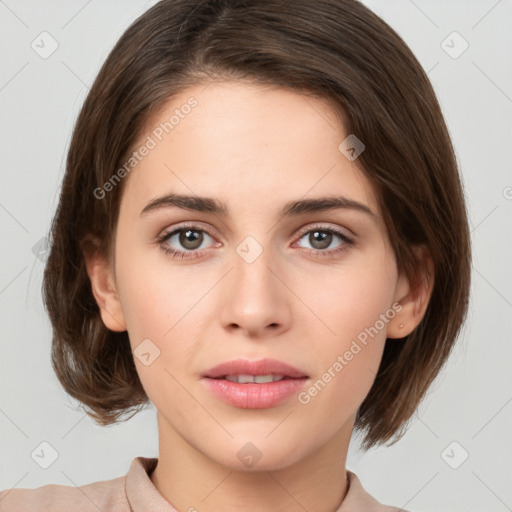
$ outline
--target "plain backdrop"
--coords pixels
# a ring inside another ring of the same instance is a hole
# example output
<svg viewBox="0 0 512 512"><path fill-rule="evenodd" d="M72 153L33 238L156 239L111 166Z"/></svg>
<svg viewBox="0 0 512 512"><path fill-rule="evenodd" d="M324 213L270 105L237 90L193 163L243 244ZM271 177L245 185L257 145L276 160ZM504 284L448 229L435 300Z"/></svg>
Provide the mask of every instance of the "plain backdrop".
<svg viewBox="0 0 512 512"><path fill-rule="evenodd" d="M365 0L365 4L385 20L404 38L430 77L442 107L455 146L469 206L474 255L471 305L468 320L453 356L413 418L407 433L397 444L361 453L356 437L351 445L347 466L358 474L365 488L380 501L418 511L512 511L512 444L510 438L512 419L511 355L512 305L512 232L510 225L512 210L512 0ZM0 212L1 234L0 295L1 332L0 363L0 490L14 487L31 488L47 484L80 485L125 475L134 456L158 456L158 445L155 410L152 405L124 424L99 428L61 388L50 366L51 328L40 298L44 259L44 242L57 201L72 128L80 107L100 67L113 45L132 21L156 2L137 0L0 0ZM41 450L50 458L46 462L36 459ZM45 50L35 44L45 37Z"/></svg>

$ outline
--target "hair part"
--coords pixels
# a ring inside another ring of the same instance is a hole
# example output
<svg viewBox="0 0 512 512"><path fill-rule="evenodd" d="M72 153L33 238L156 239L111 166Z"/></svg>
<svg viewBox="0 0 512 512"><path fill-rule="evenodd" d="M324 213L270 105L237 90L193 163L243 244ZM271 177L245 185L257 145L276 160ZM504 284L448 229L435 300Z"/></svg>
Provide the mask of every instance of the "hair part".
<svg viewBox="0 0 512 512"><path fill-rule="evenodd" d="M214 80L248 80L257 84L284 87L301 94L318 96L330 102L348 134L355 134L366 146L357 163L375 188L399 269L417 286L426 277L413 248L426 245L432 257L435 278L431 298L424 317L415 330L402 340L386 340L383 357L373 386L358 410L355 427L364 434L364 448L400 439L409 420L448 357L467 314L470 279L470 243L465 201L451 140L436 96L425 72L401 37L375 14L356 0L202 0L162 0L138 18L123 34L104 63L82 107L72 134L58 207L51 226L51 244L43 281L44 300L53 326L52 366L65 390L85 405L87 413L101 425L115 423L126 413L139 411L149 400L138 377L127 332L110 332L103 324L86 269L84 253L95 250L111 258L125 178L100 200L92 192L106 183L123 164L154 114L176 95L190 86Z"/></svg>

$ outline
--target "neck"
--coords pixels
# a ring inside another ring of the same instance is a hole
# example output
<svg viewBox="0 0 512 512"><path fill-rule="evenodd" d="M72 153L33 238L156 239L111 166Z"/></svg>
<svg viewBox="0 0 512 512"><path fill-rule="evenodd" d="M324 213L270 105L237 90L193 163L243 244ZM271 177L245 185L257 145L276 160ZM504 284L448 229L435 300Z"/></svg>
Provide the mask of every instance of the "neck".
<svg viewBox="0 0 512 512"><path fill-rule="evenodd" d="M348 490L345 462L353 424L348 425L329 440L301 459L285 467L274 468L267 464L263 464L264 458L251 469L243 471L218 462L197 449L180 436L162 416L158 413L159 439L159 457L157 466L149 477L162 496L179 511L191 511L212 512L220 510L227 512L243 510L258 512L277 510L285 512L302 512L307 509L319 512L337 512Z"/></svg>

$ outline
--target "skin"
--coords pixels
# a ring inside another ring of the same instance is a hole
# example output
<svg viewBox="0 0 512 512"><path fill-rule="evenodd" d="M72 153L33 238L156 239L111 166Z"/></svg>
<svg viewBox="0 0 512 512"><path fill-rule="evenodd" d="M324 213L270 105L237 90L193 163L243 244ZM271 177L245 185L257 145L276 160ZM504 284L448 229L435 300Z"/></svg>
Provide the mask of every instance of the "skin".
<svg viewBox="0 0 512 512"><path fill-rule="evenodd" d="M279 88L264 87L246 82L219 82L194 86L171 99L150 121L141 141L193 95L199 103L130 173L123 192L112 264L98 257L88 256L87 267L104 324L113 331L128 331L133 351L148 338L161 353L148 367L134 357L142 385L158 411L159 463L150 478L160 492L177 510L224 511L336 511L347 493L345 460L357 410L372 386L387 338L401 338L412 332L425 312L431 288L411 290L407 279L399 273L372 185L355 162L346 158L337 148L348 135L327 101ZM240 357L251 359L270 357L290 363L310 376L309 385L318 380L351 345L354 338L398 302L403 307L308 404L300 404L295 395L277 407L255 410L236 408L217 400L201 382L201 373L219 363ZM170 192L213 197L226 202L230 215L224 216L169 207L141 216L141 210L154 198ZM367 206L375 215L351 209L337 209L278 219L277 214L287 201L340 194ZM194 252L179 242L178 234L160 244L155 239L165 231L187 221L204 230L198 258L171 258L162 247ZM333 233L330 243L321 243L309 232L299 235L299 228L317 227L339 230L355 242L350 246ZM254 238L264 251L250 264L235 251L248 235ZM236 455L248 441L258 448L262 458L250 469Z"/></svg>

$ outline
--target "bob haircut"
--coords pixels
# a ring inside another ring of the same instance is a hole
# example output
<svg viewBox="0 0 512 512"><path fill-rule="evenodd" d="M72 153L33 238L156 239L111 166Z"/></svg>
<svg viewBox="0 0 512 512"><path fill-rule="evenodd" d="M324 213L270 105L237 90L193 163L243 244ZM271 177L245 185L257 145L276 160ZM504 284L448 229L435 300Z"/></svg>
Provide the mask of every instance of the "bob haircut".
<svg viewBox="0 0 512 512"><path fill-rule="evenodd" d="M44 301L53 327L52 366L65 390L86 406L86 412L100 425L112 424L127 412L137 413L149 400L138 377L127 332L112 332L103 325L86 270L84 253L98 250L103 257L112 258L121 195L126 178L106 192L98 193L126 162L154 113L187 87L213 81L248 80L256 84L284 87L297 93L326 99L338 116L347 134L355 134L366 146L356 163L374 186L399 270L406 274L414 290L423 280L432 278L420 263L415 248L424 244L431 254L435 277L430 301L420 324L407 336L399 340L387 339L375 382L359 408L354 428L364 434L363 449L400 439L412 415L449 356L467 314L470 280L471 252L466 207L454 151L438 101L426 73L398 33L357 0L161 0L132 23L119 40L104 63L79 113L69 148L59 203L50 230L50 249L43 280Z"/></svg>

